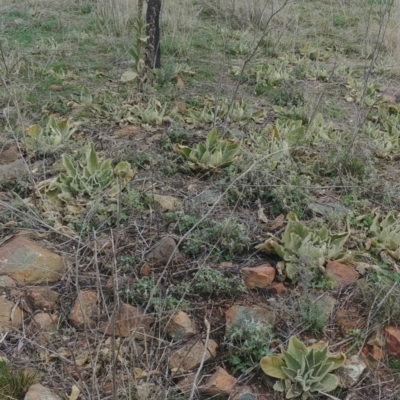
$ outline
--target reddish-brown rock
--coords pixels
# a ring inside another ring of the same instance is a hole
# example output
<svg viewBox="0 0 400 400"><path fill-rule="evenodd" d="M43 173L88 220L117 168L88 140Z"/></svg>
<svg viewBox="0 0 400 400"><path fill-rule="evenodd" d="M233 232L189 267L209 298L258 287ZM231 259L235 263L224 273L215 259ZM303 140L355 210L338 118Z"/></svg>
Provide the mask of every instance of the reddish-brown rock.
<svg viewBox="0 0 400 400"><path fill-rule="evenodd" d="M69 316L70 321L73 326L77 329L83 329L86 327L94 327L94 322L92 318L94 317L97 309L98 296L96 292L90 291L81 291L76 299Z"/></svg>
<svg viewBox="0 0 400 400"><path fill-rule="evenodd" d="M222 368L218 367L216 371L207 381L205 385L201 388L201 392L202 392L210 396L221 397L228 397L231 393L234 387L237 379L230 375L227 371Z"/></svg>
<svg viewBox="0 0 400 400"><path fill-rule="evenodd" d="M358 272L352 267L335 261L328 261L325 273L331 275L338 289L348 286L355 282L359 276Z"/></svg>
<svg viewBox="0 0 400 400"><path fill-rule="evenodd" d="M26 292L24 300L26 304L30 309L32 311L42 310L43 311L52 311L56 309L59 296L57 292L50 289L46 287L37 287L30 289Z"/></svg>
<svg viewBox="0 0 400 400"><path fill-rule="evenodd" d="M204 361L206 362L211 360L216 357L216 349L218 348L218 344L214 340L210 339L207 345L207 349L205 349L205 341L199 340L194 343L190 342L172 354L169 360L169 367L173 373L183 373L193 369L199 366L201 362L203 355L204 351L206 351Z"/></svg>
<svg viewBox="0 0 400 400"><path fill-rule="evenodd" d="M21 157L21 154L17 146L12 146L6 150L2 151L0 147L0 165L3 165L11 163L17 160Z"/></svg>
<svg viewBox="0 0 400 400"><path fill-rule="evenodd" d="M144 315L144 312L139 308L123 303L121 303L119 307L109 321L102 322L100 325L100 329L107 334L112 335L115 331L115 335L125 337L131 336L140 339L150 339L154 334L150 326L154 323L154 317L149 315Z"/></svg>
<svg viewBox="0 0 400 400"><path fill-rule="evenodd" d="M0 297L0 332L12 328L21 327L23 320L23 313L21 309L14 303L3 297Z"/></svg>
<svg viewBox="0 0 400 400"><path fill-rule="evenodd" d="M59 316L56 314L51 314L42 312L34 315L28 326L28 332L33 336L33 340L40 345L46 345L50 341L52 336L56 333L59 321Z"/></svg>
<svg viewBox="0 0 400 400"><path fill-rule="evenodd" d="M400 358L400 328L397 328L393 326L387 326L385 327L386 339L386 345L387 349L391 354L397 358Z"/></svg>
<svg viewBox="0 0 400 400"><path fill-rule="evenodd" d="M283 283L273 283L272 285L267 287L267 288L265 289L270 290L276 294L276 295L280 295L286 291L286 288Z"/></svg>
<svg viewBox="0 0 400 400"><path fill-rule="evenodd" d="M10 277L6 275L0 275L0 288L7 288L14 287L16 286L16 282Z"/></svg>
<svg viewBox="0 0 400 400"><path fill-rule="evenodd" d="M264 288L272 284L273 280L275 279L276 271L271 265L267 263L260 266L254 267L250 267L242 268L241 271L243 275L243 279L245 284L248 289L260 288Z"/></svg>
<svg viewBox="0 0 400 400"><path fill-rule="evenodd" d="M183 339L187 339L197 332L194 324L186 313L182 311L177 312L179 313L174 314L168 322L165 329L170 338L177 341Z"/></svg>
<svg viewBox="0 0 400 400"><path fill-rule="evenodd" d="M171 237L165 237L157 243L156 242L155 246L146 254L145 259L150 262L156 264L166 264L170 261L173 261L178 255L178 251L175 240Z"/></svg>
<svg viewBox="0 0 400 400"><path fill-rule="evenodd" d="M17 236L3 244L0 248L0 273L7 275L14 279L20 285L45 283L58 281L61 277L64 267L63 260L61 256L46 249L41 247L27 238L21 236Z"/></svg>

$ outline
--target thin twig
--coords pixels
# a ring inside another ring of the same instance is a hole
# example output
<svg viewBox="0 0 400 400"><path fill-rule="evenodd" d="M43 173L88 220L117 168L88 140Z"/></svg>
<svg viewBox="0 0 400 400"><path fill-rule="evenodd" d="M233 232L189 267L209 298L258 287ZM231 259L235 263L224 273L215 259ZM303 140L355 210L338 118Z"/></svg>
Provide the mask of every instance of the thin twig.
<svg viewBox="0 0 400 400"><path fill-rule="evenodd" d="M208 345L211 327L207 317L204 317L204 322L206 329L206 337L204 345L204 348L201 361L199 367L196 372L192 386L190 395L189 400L193 400L197 388L197 384L198 378L203 367L205 359L205 357L208 351Z"/></svg>

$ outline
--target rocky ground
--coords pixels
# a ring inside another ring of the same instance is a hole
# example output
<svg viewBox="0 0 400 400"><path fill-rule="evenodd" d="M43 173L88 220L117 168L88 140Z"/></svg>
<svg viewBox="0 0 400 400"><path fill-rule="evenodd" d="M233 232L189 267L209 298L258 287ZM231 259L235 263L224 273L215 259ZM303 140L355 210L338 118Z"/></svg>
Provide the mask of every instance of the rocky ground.
<svg viewBox="0 0 400 400"><path fill-rule="evenodd" d="M269 25L256 25L251 10L233 9L231 2L182 2L182 11L165 4L163 28L163 69L147 76L140 88L127 52L139 25L133 14L125 26L110 10L104 20L106 2L77 2L67 5L54 1L26 3L25 11L11 1L2 6L5 41L0 44L1 59L0 216L0 399L165 399L224 398L245 400L285 398L259 365L263 357L283 354L293 336L315 350L327 342L330 352L345 362L333 372L339 385L328 392L313 393L314 398L357 400L400 399L400 249L398 159L400 152L400 77L395 56L398 8L388 2L354 1L339 5L327 1L293 3ZM192 154L187 161L183 153L205 142L214 127L220 145L237 148L225 164ZM386 26L388 36L380 37L381 27ZM248 58L257 43L258 51ZM371 27L364 28L371 15Z"/></svg>

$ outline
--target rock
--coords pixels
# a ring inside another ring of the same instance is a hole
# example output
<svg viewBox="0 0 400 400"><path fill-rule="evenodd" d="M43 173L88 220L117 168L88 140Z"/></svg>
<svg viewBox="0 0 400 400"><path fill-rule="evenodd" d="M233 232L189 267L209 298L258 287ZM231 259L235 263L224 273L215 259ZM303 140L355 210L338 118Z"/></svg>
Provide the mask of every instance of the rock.
<svg viewBox="0 0 400 400"><path fill-rule="evenodd" d="M392 104L396 104L397 102L397 101L396 97L388 94L383 94L382 97L385 102Z"/></svg>
<svg viewBox="0 0 400 400"><path fill-rule="evenodd" d="M340 289L350 285L358 279L359 275L357 271L353 267L334 261L328 261L326 268L325 273L331 275L338 289Z"/></svg>
<svg viewBox="0 0 400 400"><path fill-rule="evenodd" d="M0 297L0 331L7 330L11 328L16 328L21 326L23 321L23 313L21 309L14 303L3 297Z"/></svg>
<svg viewBox="0 0 400 400"><path fill-rule="evenodd" d="M201 339L194 343L189 343L184 346L172 354L169 360L169 367L173 373L184 373L195 368L199 366L203 357L203 354L205 350L205 342ZM212 360L216 357L216 349L218 348L218 344L214 340L210 339L208 342L207 348L204 360L206 362Z"/></svg>
<svg viewBox="0 0 400 400"><path fill-rule="evenodd" d="M3 151L2 152L0 148L0 165L3 165L12 163L17 160L20 159L21 155L17 147L18 146L12 146L8 149Z"/></svg>
<svg viewBox="0 0 400 400"><path fill-rule="evenodd" d="M58 395L54 394L51 390L45 387L38 383L31 386L25 396L24 400L61 400L61 399Z"/></svg>
<svg viewBox="0 0 400 400"><path fill-rule="evenodd" d="M121 303L113 317L111 317L110 321L102 322L99 329L107 334L112 335L114 331L113 326L113 322L115 325L115 335L125 337L132 336L139 339L147 339L154 335L150 325L154 323L154 317L149 315L145 315L141 309L124 303Z"/></svg>
<svg viewBox="0 0 400 400"><path fill-rule="evenodd" d="M286 290L286 288L283 283L275 283L270 286L266 288L269 289L274 290L276 295L280 295L284 293Z"/></svg>
<svg viewBox="0 0 400 400"><path fill-rule="evenodd" d="M187 375L177 383L177 388L183 393L190 393L193 385L196 374L195 373L191 373Z"/></svg>
<svg viewBox="0 0 400 400"><path fill-rule="evenodd" d="M276 317L275 313L267 309L258 307L254 308L245 307L243 306L235 305L226 310L226 333L233 327L244 327L249 325L249 323L257 323L271 326L275 326Z"/></svg>
<svg viewBox="0 0 400 400"><path fill-rule="evenodd" d="M51 338L57 331L59 320L59 316L56 314L50 314L42 312L34 315L28 326L28 332L34 337L34 341L40 345L45 346L51 339Z"/></svg>
<svg viewBox="0 0 400 400"><path fill-rule="evenodd" d="M286 291L286 287L281 283L273 283L273 284L267 287L260 290L260 292L268 298L268 301L272 301L270 299L274 300L275 297L280 295L284 293Z"/></svg>
<svg viewBox="0 0 400 400"><path fill-rule="evenodd" d="M151 267L149 263L144 263L141 268L140 271L141 275L146 276L150 276L151 274Z"/></svg>
<svg viewBox="0 0 400 400"><path fill-rule="evenodd" d="M171 261L177 257L178 252L175 240L171 237L165 237L156 244L151 251L149 251L145 257L146 260L152 263L159 264L167 264L171 258Z"/></svg>
<svg viewBox="0 0 400 400"><path fill-rule="evenodd" d="M24 237L17 236L8 241L0 247L0 271L4 274L9 276L15 280L20 285L45 283L58 281L63 273L64 265L62 257L59 255L39 246L35 243Z"/></svg>
<svg viewBox="0 0 400 400"><path fill-rule="evenodd" d="M182 311L180 311L173 315L167 324L165 330L171 339L177 341L187 339L197 332L194 324L186 313Z"/></svg>
<svg viewBox="0 0 400 400"><path fill-rule="evenodd" d="M367 366L360 356L355 355L345 360L345 363L341 366L340 381L340 386L347 388L354 386L360 379L362 374Z"/></svg>
<svg viewBox="0 0 400 400"><path fill-rule="evenodd" d="M382 348L374 345L366 345L368 346L364 346L363 351L369 357L369 361L371 361L371 357L373 361L383 361L381 360L385 357L384 356ZM376 363L371 363L374 364Z"/></svg>
<svg viewBox="0 0 400 400"><path fill-rule="evenodd" d="M53 311L56 309L59 296L57 292L50 289L46 287L36 287L27 291L24 298L26 304L30 309L32 311L36 311L40 310L45 311Z"/></svg>
<svg viewBox="0 0 400 400"><path fill-rule="evenodd" d="M360 316L360 310L355 306L351 305L348 307L339 309L336 315L336 322L338 326L340 326L341 331L344 336L350 330L359 329L363 329L366 324L366 320Z"/></svg>
<svg viewBox="0 0 400 400"><path fill-rule="evenodd" d="M72 325L77 329L83 329L86 327L92 328L95 324L92 318L95 316L97 308L98 296L96 292L90 291L81 291L73 306L69 316L69 319Z"/></svg>
<svg viewBox="0 0 400 400"><path fill-rule="evenodd" d="M276 271L269 263L267 263L260 266L254 267L250 267L242 268L241 271L242 272L245 286L249 289L260 288L264 288L272 284L273 280L275 279Z"/></svg>
<svg viewBox="0 0 400 400"><path fill-rule="evenodd" d="M0 165L0 181L5 182L14 180L19 179L26 179L29 175L26 164L23 159L19 159L13 162L4 165Z"/></svg>
<svg viewBox="0 0 400 400"><path fill-rule="evenodd" d="M14 287L16 286L16 282L10 277L6 275L0 275L0 288L5 288Z"/></svg>
<svg viewBox="0 0 400 400"><path fill-rule="evenodd" d="M219 267L223 269L229 269L234 267L234 264L232 262L224 261L219 264Z"/></svg>
<svg viewBox="0 0 400 400"><path fill-rule="evenodd" d="M389 352L395 357L400 359L400 328L397 328L393 326L387 326L385 327L386 339L386 347Z"/></svg>
<svg viewBox="0 0 400 400"><path fill-rule="evenodd" d="M228 373L224 368L218 367L216 371L207 381L205 385L201 387L201 392L206 394L210 396L221 397L228 397L231 393L236 383L236 379Z"/></svg>
<svg viewBox="0 0 400 400"><path fill-rule="evenodd" d="M245 387L238 389L232 397L232 400L256 400L256 396L254 395L249 387Z"/></svg>
<svg viewBox="0 0 400 400"><path fill-rule="evenodd" d="M177 198L172 196L155 194L149 193L148 195L150 199L152 205L156 210L161 212L164 213L166 212L179 210L183 209L183 205L181 201Z"/></svg>

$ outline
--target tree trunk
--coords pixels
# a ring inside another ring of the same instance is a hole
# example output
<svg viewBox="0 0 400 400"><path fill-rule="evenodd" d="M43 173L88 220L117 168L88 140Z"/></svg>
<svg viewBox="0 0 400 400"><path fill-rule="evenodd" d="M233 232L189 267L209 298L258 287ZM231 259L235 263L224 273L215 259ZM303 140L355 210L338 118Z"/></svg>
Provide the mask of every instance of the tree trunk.
<svg viewBox="0 0 400 400"><path fill-rule="evenodd" d="M152 69L161 67L161 61L160 38L160 26L159 22L161 7L162 0L146 0L148 1L146 13L146 25L147 23L146 33L148 37L148 40L146 48L146 64Z"/></svg>

